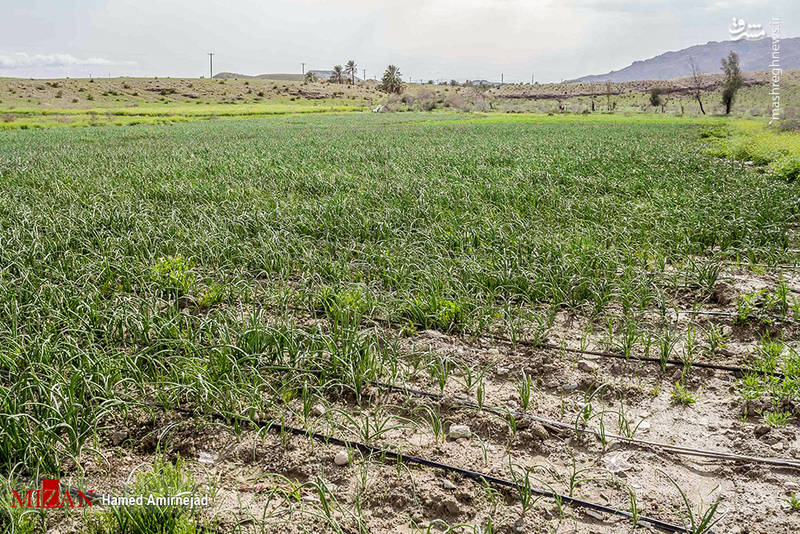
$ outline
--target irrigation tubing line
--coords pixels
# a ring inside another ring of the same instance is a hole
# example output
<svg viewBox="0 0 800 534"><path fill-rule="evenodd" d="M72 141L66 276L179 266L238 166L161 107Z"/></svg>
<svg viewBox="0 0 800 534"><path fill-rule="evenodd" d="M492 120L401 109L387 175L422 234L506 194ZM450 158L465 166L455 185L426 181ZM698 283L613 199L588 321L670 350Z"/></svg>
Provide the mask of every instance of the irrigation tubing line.
<svg viewBox="0 0 800 534"><path fill-rule="evenodd" d="M422 457L400 453L358 442L326 435L309 430L280 424L264 423L238 416L227 417L216 412L206 414L213 418L224 421L233 419L240 423L250 424L260 429L276 432L286 432L293 435L310 438L323 443L359 450L369 455L404 463L439 469L455 473L470 479L519 491L527 491L524 487L515 482L480 472L442 463ZM540 488L530 487L529 491L535 495L555 499L567 504L632 519L634 515L628 511L560 494ZM646 524L667 532L691 534L687 528L646 516L638 515L638 524ZM165 405L149 402L142 404L168 411L171 409ZM194 415L195 411L185 408L175 407L171 408L183 414Z"/></svg>
<svg viewBox="0 0 800 534"><path fill-rule="evenodd" d="M660 358L643 356L627 355L616 353L564 347L549 343L539 343L521 339L516 341L503 336L488 333L474 336L476 338L482 337L513 345L521 345L533 348L541 348L555 350L563 350L567 352L633 361L645 362L684 367L688 363L681 360L669 359L664 360ZM697 362L692 362L691 367L719 370L744 375L753 373L772 376L781 379L786 378L782 372L759 370L745 367ZM383 324L392 327L403 326L388 319L377 317L364 318L377 324Z"/></svg>
<svg viewBox="0 0 800 534"><path fill-rule="evenodd" d="M595 430L583 427L578 427L556 420L523 412L510 410L506 411L490 405L479 406L478 404L467 401L457 401L454 405L485 411L504 416L510 413L517 418L525 418L539 422L546 425L566 430L592 434L601 439L606 438L614 439L638 446L649 448L659 448L671 452L686 455L762 464L788 468L800 469L800 462L781 458L774 458L743 455L721 451L699 449L634 438L610 433L601 433ZM416 396L424 397L439 401L445 399L441 394L378 382L373 382L374 386L392 391L400 392Z"/></svg>
<svg viewBox="0 0 800 534"><path fill-rule="evenodd" d="M687 363L680 360L670 359L664 360L660 358L630 355L601 351L596 351L563 347L548 343L540 343L524 340L513 340L506 337L493 334L483 334L483 337L513 345L518 344L535 348L544 348L554 350L562 350L573 353L599 356L604 357L684 367ZM784 373L773 371L766 371L743 367L697 362L692 362L691 367L719 370L742 375L754 373L772 376L781 379L785 378ZM378 317L368 317L367 320L392 327L402 326L391 320ZM698 313L688 310L672 310L681 313ZM729 312L715 312L709 311L705 314L726 314ZM480 334L474 337L481 337Z"/></svg>
<svg viewBox="0 0 800 534"><path fill-rule="evenodd" d="M662 360L661 358L627 355L603 351L596 351L563 347L548 343L540 343L524 340L515 340L502 336L489 333L475 335L476 338L483 337L513 345L518 344L535 348L542 348L567 351L574 353L660 364L684 367L686 362L673 359ZM738 366L734 366L697 362L692 362L691 367L719 370L742 375L754 373L771 376L781 379L785 378L784 373L773 371L760 370ZM730 317L734 317L738 315L731 312L687 310L670 310L677 314L697 314ZM395 321L379 317L364 317L365 320L395 328L402 326ZM774 318L797 324L797 321L791 321L774 316ZM297 311L308 311L293 307L288 308Z"/></svg>
<svg viewBox="0 0 800 534"><path fill-rule="evenodd" d="M686 362L679 360L672 359L662 360L661 358L631 355L627 356L620 353L570 348L548 343L540 343L524 340L512 340L506 337L489 334L484 336L490 339L514 345L515 344L527 346L534 348L541 348L553 350L561 350L572 353L589 355L633 361L656 363L668 365L684 367ZM744 374L755 373L773 376L781 379L786 377L783 373L772 371L765 371L737 366L732 366L699 362L692 362L691 367L719 370L739 374Z"/></svg>
<svg viewBox="0 0 800 534"><path fill-rule="evenodd" d="M673 308L672 312L681 315L700 315L724 317L734 318L739 317L739 314L735 312L717 311L711 310L683 310L685 309L674 310ZM767 314L765 315L760 315L760 317L786 323L792 324L796 324L799 322L792 319L789 319L784 316ZM757 313L755 317L759 317Z"/></svg>
<svg viewBox="0 0 800 534"><path fill-rule="evenodd" d="M653 313L665 316L671 313L676 315L699 315L732 318L739 318L738 312L733 312L714 310L705 310L666 308L646 308L637 311L640 313ZM800 324L800 322L791 318L787 318L786 315L764 314L755 314L751 317L767 319L789 324ZM604 310L612 312L624 313L622 309L618 307L609 307ZM800 290L789 287L788 290L800 294Z"/></svg>
<svg viewBox="0 0 800 534"><path fill-rule="evenodd" d="M632 355L628 356L618 353L561 347L550 343L537 344L539 347L556 350L563 350L567 352L619 359L656 363L684 367L687 363L680 360L669 359L665 360L656 357L636 356ZM738 374L756 373L770 375L779 378L786 378L783 373L771 371L763 371L737 366L732 366L699 362L692 362L691 367L720 370ZM537 345L533 343L520 341L519 343L530 345ZM505 341L510 342L510 340L501 339Z"/></svg>
<svg viewBox="0 0 800 534"><path fill-rule="evenodd" d="M482 405L468 401L458 401L453 405L461 406L480 411L485 411L505 417L509 412L516 418L526 418L560 429L593 434L600 439L607 438L614 439L645 448L659 448L671 452L691 456L695 456L769 465L777 467L800 469L800 462L784 458L765 457L745 455L723 451L694 448L635 438L576 426L553 419L513 410L504 410L492 405ZM376 388L428 398L440 402L446 399L443 395L436 393L378 381L370 381L369 385ZM298 368L290 366L270 365L269 369L274 371L305 372L316 375L321 375L319 371Z"/></svg>

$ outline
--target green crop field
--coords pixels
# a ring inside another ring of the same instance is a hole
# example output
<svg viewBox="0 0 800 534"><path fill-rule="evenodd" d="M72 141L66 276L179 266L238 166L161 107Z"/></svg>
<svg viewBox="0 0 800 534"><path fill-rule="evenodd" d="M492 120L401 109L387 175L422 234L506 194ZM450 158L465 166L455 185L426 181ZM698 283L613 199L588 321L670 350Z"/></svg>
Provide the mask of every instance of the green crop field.
<svg viewBox="0 0 800 534"><path fill-rule="evenodd" d="M200 487L218 497L215 511L151 509L139 513L85 509L69 527L55 510L25 516L6 506L0 514L0 527L20 532L151 532L142 524L172 522L169 532L397 531L402 528L457 528L465 532L508 531L521 520L529 531L590 532L594 522L556 499L532 500L526 484L594 501L604 497L616 507L678 524L700 516L712 490L696 471L647 449L637 461L664 470L679 488L647 476L637 485L606 464L606 442L577 436L577 427L636 431L636 420L654 420L648 439L758 453L761 434L790 444L771 455L795 458L800 397L798 233L797 133L771 132L758 121L647 116L562 116L452 113L336 114L323 113L129 127L0 130L0 472L8 489L37 478L58 477L79 487L120 488L127 481L149 490ZM457 478L456 498L413 468L367 456L351 446L343 468L330 461L337 447L274 431L285 425L455 464L526 483L506 492ZM376 388L375 381L426 390L487 405L513 405L572 424L575 452L562 436L543 438L508 414L495 417ZM748 482L744 474L711 471L728 510L720 530L753 519L733 487ZM790 468L757 487L780 506L784 482L796 475ZM800 524L791 511L778 510L764 524L774 532ZM610 351L624 358L585 362L565 349ZM204 443L220 442L234 452L203 465ZM697 368L698 362L749 368L735 376ZM693 418L733 434L722 442ZM448 435L457 423L470 425L473 438ZM704 493L682 500L678 493L702 486ZM628 532L632 521L627 518L607 531ZM624 356L647 356L658 362L625 361ZM389 501L395 515L380 514Z"/></svg>

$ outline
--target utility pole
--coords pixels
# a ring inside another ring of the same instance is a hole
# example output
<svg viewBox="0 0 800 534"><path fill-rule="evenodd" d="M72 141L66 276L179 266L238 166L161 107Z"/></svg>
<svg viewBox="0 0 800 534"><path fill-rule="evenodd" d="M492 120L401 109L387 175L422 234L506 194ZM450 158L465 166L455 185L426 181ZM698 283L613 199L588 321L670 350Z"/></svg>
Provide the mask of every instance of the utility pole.
<svg viewBox="0 0 800 534"><path fill-rule="evenodd" d="M531 79L531 85L535 84L534 83L534 75L532 72Z"/></svg>
<svg viewBox="0 0 800 534"><path fill-rule="evenodd" d="M304 76L305 70L305 63L303 62L301 63L302 69L302 73Z"/></svg>
<svg viewBox="0 0 800 534"><path fill-rule="evenodd" d="M504 75L505 74L501 73L501 86L504 82Z"/></svg>
<svg viewBox="0 0 800 534"><path fill-rule="evenodd" d="M366 69L364 69L366 68L362 69L363 77L363 81L366 81Z"/></svg>
<svg viewBox="0 0 800 534"><path fill-rule="evenodd" d="M213 78L213 57L214 53L208 53L209 56L210 66L209 68L210 76L208 77Z"/></svg>

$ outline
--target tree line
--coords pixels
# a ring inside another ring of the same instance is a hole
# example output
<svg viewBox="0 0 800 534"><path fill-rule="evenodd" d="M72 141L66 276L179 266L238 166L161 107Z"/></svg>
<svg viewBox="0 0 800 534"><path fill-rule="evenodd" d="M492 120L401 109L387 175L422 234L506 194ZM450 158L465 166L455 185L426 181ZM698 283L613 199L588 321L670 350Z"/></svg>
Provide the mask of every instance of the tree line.
<svg viewBox="0 0 800 534"><path fill-rule="evenodd" d="M351 59L346 62L344 66L338 64L334 66L328 79L329 83L344 84L354 84L356 79L357 69L356 61ZM402 75L398 67L394 65L389 65L384 72L379 85L379 89L387 93L402 93L403 89ZM315 73L310 71L305 74L304 80L309 83L319 81Z"/></svg>
<svg viewBox="0 0 800 534"><path fill-rule="evenodd" d="M726 114L730 114L733 108L736 94L743 84L743 80L738 56L734 51L730 51L728 57L721 60L721 67L723 78L721 99L724 106ZM702 74L699 67L694 58L689 58L689 66L691 74L690 85L692 96L697 101L702 114L706 114L702 101L703 81ZM649 102L652 107L661 107L663 112L667 100L662 97L663 89L655 87L650 89Z"/></svg>

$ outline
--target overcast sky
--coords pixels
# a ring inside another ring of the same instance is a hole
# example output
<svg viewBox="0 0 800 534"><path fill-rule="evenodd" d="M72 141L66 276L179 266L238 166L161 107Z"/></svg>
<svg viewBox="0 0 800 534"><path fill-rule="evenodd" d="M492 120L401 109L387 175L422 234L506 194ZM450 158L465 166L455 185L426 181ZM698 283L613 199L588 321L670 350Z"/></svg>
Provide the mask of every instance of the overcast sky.
<svg viewBox="0 0 800 534"><path fill-rule="evenodd" d="M214 52L214 72L229 71L251 74L301 71L301 61L309 68L326 69L352 58L373 77L389 63L397 64L406 79L480 79L514 81L530 81L532 72L543 83L622 68L636 60L706 42L729 39L728 28L733 17L767 26L771 16L781 17L784 37L800 36L800 0L636 0L293 0L0 0L0 76L28 77L99 76L109 75L195 77L208 74L208 52Z"/></svg>

